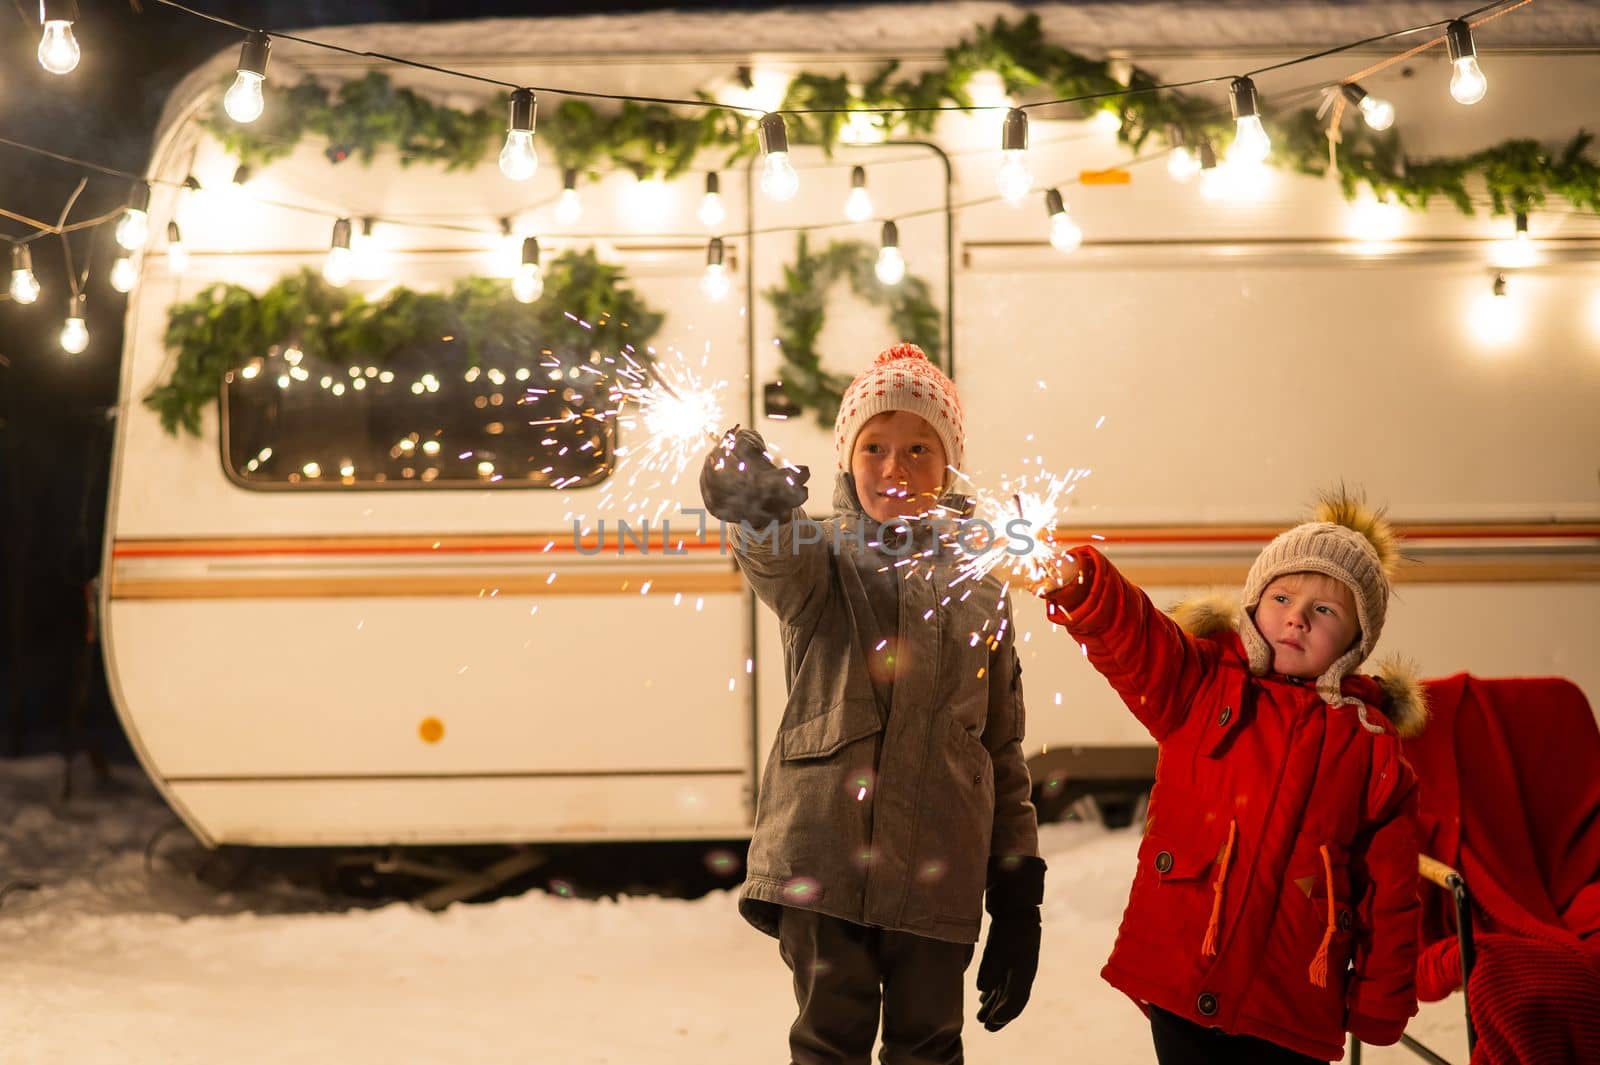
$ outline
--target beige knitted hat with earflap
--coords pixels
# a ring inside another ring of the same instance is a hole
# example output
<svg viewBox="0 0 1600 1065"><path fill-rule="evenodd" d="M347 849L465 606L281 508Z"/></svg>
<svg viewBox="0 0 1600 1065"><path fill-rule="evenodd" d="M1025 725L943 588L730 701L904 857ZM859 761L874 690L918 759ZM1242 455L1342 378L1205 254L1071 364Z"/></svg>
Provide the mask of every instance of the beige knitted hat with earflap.
<svg viewBox="0 0 1600 1065"><path fill-rule="evenodd" d="M1247 575L1241 606L1248 622L1239 626L1252 674L1263 675L1269 670L1273 653L1254 622L1254 613L1267 586L1280 576L1304 572L1321 574L1347 585L1355 599L1359 632L1356 645L1332 664L1316 681L1317 690L1329 705L1360 704L1339 694L1341 681L1371 655L1383 628L1390 591L1390 582L1399 557L1398 540L1381 511L1369 510L1359 496L1340 491L1323 495L1311 520L1279 534L1258 556Z"/></svg>

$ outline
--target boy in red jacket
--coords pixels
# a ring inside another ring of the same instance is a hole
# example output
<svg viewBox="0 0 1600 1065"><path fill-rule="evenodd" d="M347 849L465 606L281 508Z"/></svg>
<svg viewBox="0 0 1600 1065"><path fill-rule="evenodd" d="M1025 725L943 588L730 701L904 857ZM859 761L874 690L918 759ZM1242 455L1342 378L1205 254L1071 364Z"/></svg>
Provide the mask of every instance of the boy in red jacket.
<svg viewBox="0 0 1600 1065"><path fill-rule="evenodd" d="M1177 610L1178 622L1160 612L1091 545L1055 554L1051 573L1035 584L1051 620L1064 625L1161 746L1149 816L1128 906L1104 977L1147 1011L1161 1063L1325 1062L1342 1057L1347 1029L1366 1043L1393 1044L1416 1009L1414 980L1418 927L1415 777L1401 755L1400 736L1418 733L1427 717L1418 685L1398 669L1385 679L1352 674L1371 652L1383 627L1396 548L1388 523L1353 500L1326 497L1313 520L1277 536L1252 564L1238 612L1209 603Z"/></svg>

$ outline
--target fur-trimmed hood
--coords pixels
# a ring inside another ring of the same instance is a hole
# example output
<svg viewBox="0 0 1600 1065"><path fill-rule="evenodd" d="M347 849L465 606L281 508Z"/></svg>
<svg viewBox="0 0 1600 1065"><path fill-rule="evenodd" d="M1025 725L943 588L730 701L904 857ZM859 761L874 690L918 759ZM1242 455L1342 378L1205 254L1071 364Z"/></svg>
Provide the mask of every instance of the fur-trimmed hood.
<svg viewBox="0 0 1600 1065"><path fill-rule="evenodd" d="M1384 694L1384 703L1380 707L1402 738L1415 738L1426 728L1429 715L1425 692L1415 664L1397 655L1389 655L1378 661L1372 678ZM1238 599L1219 593L1213 593L1176 603L1167 612L1184 631L1198 638L1210 637L1225 633L1239 633L1241 610Z"/></svg>

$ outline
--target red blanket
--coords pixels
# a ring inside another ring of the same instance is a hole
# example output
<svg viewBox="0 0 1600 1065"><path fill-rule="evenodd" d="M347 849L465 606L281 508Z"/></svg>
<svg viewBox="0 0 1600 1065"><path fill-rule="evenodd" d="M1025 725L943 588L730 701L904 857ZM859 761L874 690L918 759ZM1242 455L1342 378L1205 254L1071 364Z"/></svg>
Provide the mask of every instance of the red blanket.
<svg viewBox="0 0 1600 1065"><path fill-rule="evenodd" d="M1600 730L1581 690L1560 679L1482 680L1462 674L1427 684L1433 721L1420 739L1406 743L1407 755L1418 772L1422 850L1461 870L1472 898L1478 957L1470 988L1473 1020L1479 1036L1473 1064L1510 1062L1600 1062ZM1460 986L1460 965L1449 901L1442 892L1427 888L1418 995L1425 1000L1439 1000Z"/></svg>

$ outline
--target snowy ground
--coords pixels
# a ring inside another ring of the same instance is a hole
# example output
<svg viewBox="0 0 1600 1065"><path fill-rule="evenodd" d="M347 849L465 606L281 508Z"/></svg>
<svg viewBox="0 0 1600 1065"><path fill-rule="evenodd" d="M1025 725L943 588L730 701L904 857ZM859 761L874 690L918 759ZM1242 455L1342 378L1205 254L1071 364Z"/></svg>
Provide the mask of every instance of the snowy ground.
<svg viewBox="0 0 1600 1065"><path fill-rule="evenodd" d="M0 882L38 885L8 892L0 905L0 1054L10 1065L251 1065L270 1062L409 1063L500 1063L745 1065L786 1060L784 1036L793 1011L787 974L773 943L738 918L731 890L692 901L646 897L594 902L537 892L480 905L456 905L437 915L406 904L335 910L300 878L264 873L226 893L210 889L182 871L195 857L192 843L136 770L120 770L112 786L90 789L80 766L80 795L63 804L59 759L0 762ZM1096 975L1113 941L1138 843L1133 833L1077 823L1045 826L1043 847L1050 867L1041 968L1032 1001L1022 1018L997 1035L968 1024L970 1063L1152 1062L1143 1017ZM1466 1059L1459 1000L1426 1008L1411 1030L1460 1062ZM1367 1049L1367 1063L1416 1062L1407 1051Z"/></svg>

